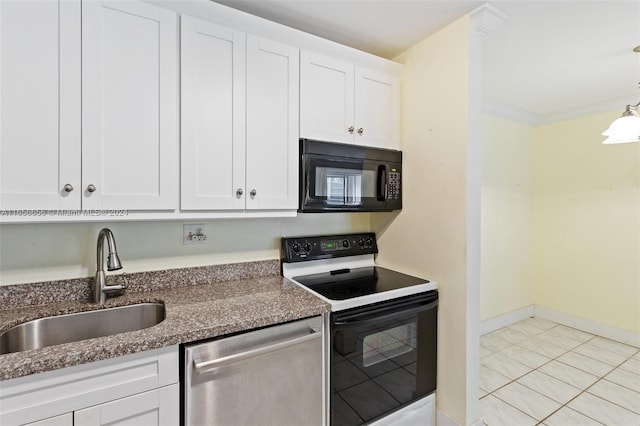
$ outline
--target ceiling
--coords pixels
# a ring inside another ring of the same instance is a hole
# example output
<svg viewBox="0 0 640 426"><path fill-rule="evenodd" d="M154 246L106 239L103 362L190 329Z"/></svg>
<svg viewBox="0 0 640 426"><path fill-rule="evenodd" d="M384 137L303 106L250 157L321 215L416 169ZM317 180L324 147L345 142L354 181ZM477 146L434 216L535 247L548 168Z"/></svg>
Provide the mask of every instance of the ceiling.
<svg viewBox="0 0 640 426"><path fill-rule="evenodd" d="M640 1L618 1L612 0L588 1L498 0L489 3L510 17L483 39L483 96L487 106L534 124L604 111L623 110L626 103L636 103L640 98L640 53L633 53L633 47L640 45ZM217 0L217 2L331 40L390 59L457 19L485 3L481 1L451 0L447 1L423 0Z"/></svg>

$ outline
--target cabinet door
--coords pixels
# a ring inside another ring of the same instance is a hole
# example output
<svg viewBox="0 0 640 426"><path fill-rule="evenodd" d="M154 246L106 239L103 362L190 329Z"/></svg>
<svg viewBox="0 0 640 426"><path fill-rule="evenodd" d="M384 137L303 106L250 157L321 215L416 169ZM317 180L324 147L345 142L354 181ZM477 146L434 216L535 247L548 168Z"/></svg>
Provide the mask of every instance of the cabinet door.
<svg viewBox="0 0 640 426"><path fill-rule="evenodd" d="M399 100L398 95L398 78L359 67L355 67L355 130L354 142L357 144L387 148L399 149L398 139L399 120L398 109Z"/></svg>
<svg viewBox="0 0 640 426"><path fill-rule="evenodd" d="M246 78L245 33L182 15L181 27L181 209L186 210L219 209L245 209L245 84Z"/></svg>
<svg viewBox="0 0 640 426"><path fill-rule="evenodd" d="M139 210L174 209L178 207L178 157L179 153L177 100L178 92L177 57L177 18L174 12L136 1L120 2L89 0L82 3L82 171L83 209L108 209L113 208ZM89 185L93 185L95 192L90 192Z"/></svg>
<svg viewBox="0 0 640 426"><path fill-rule="evenodd" d="M353 64L302 51L301 56L300 85L300 137L338 142L353 142L354 112L354 68Z"/></svg>
<svg viewBox="0 0 640 426"><path fill-rule="evenodd" d="M34 422L26 424L25 426L73 426L73 413L67 413L62 415L61 415Z"/></svg>
<svg viewBox="0 0 640 426"><path fill-rule="evenodd" d="M80 1L37 1L1 0L0 5L0 208L5 209L80 209L80 26ZM69 193L63 189L67 184L74 188Z"/></svg>
<svg viewBox="0 0 640 426"><path fill-rule="evenodd" d="M247 38L247 122L246 163L246 187L249 192L246 204L246 209L296 209L298 200L298 152L299 94L299 49L250 35Z"/></svg>
<svg viewBox="0 0 640 426"><path fill-rule="evenodd" d="M115 426L174 426L179 424L179 384L172 385L139 394L74 412L74 426L100 426L104 425Z"/></svg>

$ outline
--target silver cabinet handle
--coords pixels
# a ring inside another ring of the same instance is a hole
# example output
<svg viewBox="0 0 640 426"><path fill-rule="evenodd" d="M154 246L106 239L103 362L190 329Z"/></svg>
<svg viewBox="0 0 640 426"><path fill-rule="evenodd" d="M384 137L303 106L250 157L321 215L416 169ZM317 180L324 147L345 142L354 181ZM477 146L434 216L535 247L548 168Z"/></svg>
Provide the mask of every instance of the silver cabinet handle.
<svg viewBox="0 0 640 426"><path fill-rule="evenodd" d="M239 188L238 190L237 188L236 195L239 197L243 195L243 193L244 193L242 188Z"/></svg>
<svg viewBox="0 0 640 426"><path fill-rule="evenodd" d="M91 184L87 186L87 191L91 193L95 192L96 191L96 187L92 184Z"/></svg>
<svg viewBox="0 0 640 426"><path fill-rule="evenodd" d="M241 361L250 358L255 357L289 347L307 342L316 339L320 339L321 333L317 332L316 330L310 329L311 334L306 335L277 343L242 352L211 360L204 361L194 358L193 361L193 368L195 372L199 373L216 368L218 368L228 364Z"/></svg>
<svg viewBox="0 0 640 426"><path fill-rule="evenodd" d="M64 191L68 193L73 191L74 189L74 187L70 184L66 184L64 187Z"/></svg>
<svg viewBox="0 0 640 426"><path fill-rule="evenodd" d="M351 134L353 134L354 130L354 126L350 126L348 129L348 132Z"/></svg>
<svg viewBox="0 0 640 426"><path fill-rule="evenodd" d="M359 135L362 135L364 131L364 130L362 127L358 129L357 132Z"/></svg>
<svg viewBox="0 0 640 426"><path fill-rule="evenodd" d="M250 194L253 198L254 197L257 195L257 191L254 189L253 188L250 192Z"/></svg>

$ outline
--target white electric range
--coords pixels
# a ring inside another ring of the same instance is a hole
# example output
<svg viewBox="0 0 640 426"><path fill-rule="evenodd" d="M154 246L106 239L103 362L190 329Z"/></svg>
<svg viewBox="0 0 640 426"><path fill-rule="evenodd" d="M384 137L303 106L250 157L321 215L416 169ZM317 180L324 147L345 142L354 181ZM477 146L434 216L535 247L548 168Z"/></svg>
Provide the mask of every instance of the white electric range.
<svg viewBox="0 0 640 426"><path fill-rule="evenodd" d="M331 305L331 313L327 320L326 358L329 372L326 376L327 418L330 426L385 425L434 425L437 354L437 318L438 298L437 283L377 266L374 257L378 251L375 234L371 233L282 238L282 269L283 275Z"/></svg>

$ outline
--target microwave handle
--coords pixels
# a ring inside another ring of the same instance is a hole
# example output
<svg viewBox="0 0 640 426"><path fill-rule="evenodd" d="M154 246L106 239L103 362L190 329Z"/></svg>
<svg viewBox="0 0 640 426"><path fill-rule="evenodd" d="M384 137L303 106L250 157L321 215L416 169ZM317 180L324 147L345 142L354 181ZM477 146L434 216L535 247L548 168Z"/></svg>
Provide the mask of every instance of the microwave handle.
<svg viewBox="0 0 640 426"><path fill-rule="evenodd" d="M377 184L377 201L387 201L387 192L388 188L387 181L387 165L378 165Z"/></svg>

